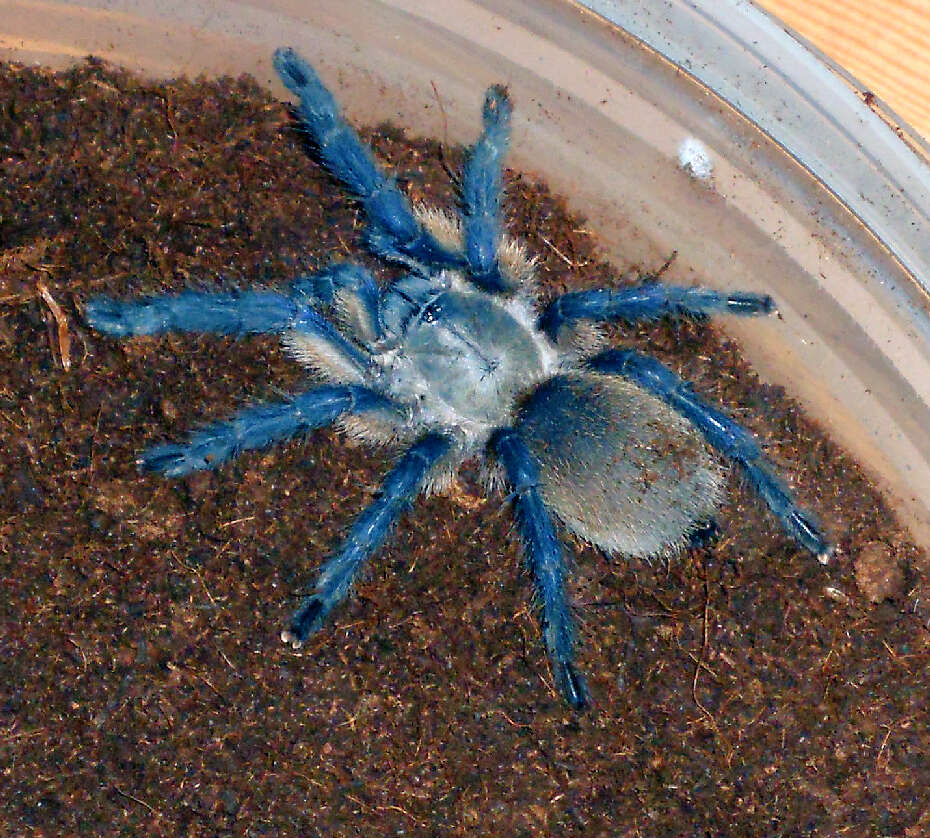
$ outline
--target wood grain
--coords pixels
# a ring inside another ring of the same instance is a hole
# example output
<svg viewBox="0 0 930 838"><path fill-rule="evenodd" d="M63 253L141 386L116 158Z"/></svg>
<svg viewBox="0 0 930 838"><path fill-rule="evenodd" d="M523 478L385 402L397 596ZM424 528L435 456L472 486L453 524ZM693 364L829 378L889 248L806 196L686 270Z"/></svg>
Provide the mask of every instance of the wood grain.
<svg viewBox="0 0 930 838"><path fill-rule="evenodd" d="M757 0L758 5L778 18L845 68L864 85L865 89L881 99L907 123L926 139L930 139L930 0Z"/></svg>

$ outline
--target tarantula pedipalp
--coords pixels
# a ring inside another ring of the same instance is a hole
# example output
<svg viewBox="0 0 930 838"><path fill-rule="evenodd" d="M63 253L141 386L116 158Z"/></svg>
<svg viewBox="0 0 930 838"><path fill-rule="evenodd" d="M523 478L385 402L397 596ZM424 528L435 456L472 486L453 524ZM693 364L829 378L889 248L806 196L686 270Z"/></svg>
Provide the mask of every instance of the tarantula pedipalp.
<svg viewBox="0 0 930 838"><path fill-rule="evenodd" d="M606 349L596 337L596 323L724 313L755 315L774 310L770 296L648 283L630 288L570 292L538 311L533 261L500 227L501 161L509 142L511 105L505 88L492 87L485 96L482 133L468 154L463 176L461 218L426 207L412 207L343 118L335 101L312 68L291 49L277 50L273 62L285 85L300 98L296 116L321 162L359 200L367 221L367 245L379 258L406 266L406 275L382 289L363 266L345 261L300 277L281 289L228 293L187 292L132 301L96 297L87 304L87 320L101 332L120 337L176 331L203 331L233 335L278 333L292 354L319 378L318 385L286 401L255 406L192 434L184 444L162 444L142 454L141 466L171 477L217 466L239 454L332 422L364 441L406 447L374 500L353 524L340 548L324 564L282 637L298 648L348 593L368 557L380 546L403 509L419 494L448 484L464 459L485 459L488 488L503 480L511 487L526 558L539 594L545 643L558 687L573 708L587 703L587 687L574 662L575 642L562 550L551 514L574 533L608 551L646 557L679 549L713 516L721 500L723 471L712 449L739 465L788 533L824 561L831 548L813 520L798 507L784 483L774 473L753 436L697 396L671 371L638 351Z"/></svg>

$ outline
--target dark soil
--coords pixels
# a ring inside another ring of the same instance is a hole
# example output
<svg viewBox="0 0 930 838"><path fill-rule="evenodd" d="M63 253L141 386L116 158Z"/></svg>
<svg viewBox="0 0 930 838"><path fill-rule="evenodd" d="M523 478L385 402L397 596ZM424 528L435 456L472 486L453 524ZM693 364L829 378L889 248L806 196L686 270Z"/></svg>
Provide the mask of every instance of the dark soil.
<svg viewBox="0 0 930 838"><path fill-rule="evenodd" d="M303 374L269 338L238 342L194 336L114 341L89 330L81 315L87 296L280 283L335 256L359 253L359 210L303 151L285 109L247 79L151 86L94 62L58 75L7 65L0 72L0 340L6 360L0 366L0 581L0 832L5 835L299 835L924 836L930 834L930 743L926 563L860 470L780 389L760 383L728 339L706 324L677 323L616 331L615 340L653 352L757 433L806 506L818 512L840 548L826 569L794 545L736 475L715 544L649 567L566 541L577 562L572 583L593 707L576 715L554 694L509 509L502 497L481 498L466 467L461 491L417 503L347 605L300 656L278 640L303 583L375 490L390 460L328 431L178 482L138 474L138 452L255 399L273 399L302 386ZM537 253L545 292L629 281L659 265L629 266L625 277L600 260L595 240L545 186L520 173L508 173L507 226ZM462 150L407 139L394 127L364 132L414 196L451 206Z"/></svg>

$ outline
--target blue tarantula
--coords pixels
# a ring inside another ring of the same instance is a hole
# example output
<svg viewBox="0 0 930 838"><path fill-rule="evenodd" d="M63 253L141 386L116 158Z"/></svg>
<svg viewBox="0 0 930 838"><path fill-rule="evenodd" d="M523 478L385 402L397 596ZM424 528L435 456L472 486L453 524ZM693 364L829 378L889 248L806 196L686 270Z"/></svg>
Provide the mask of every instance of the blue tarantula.
<svg viewBox="0 0 930 838"><path fill-rule="evenodd" d="M670 370L639 352L606 348L596 323L726 313L750 315L772 312L771 297L649 282L635 287L568 292L538 311L534 265L521 244L500 231L502 160L510 139L511 103L503 86L488 89L483 108L483 132L468 153L463 175L461 217L408 202L393 180L382 172L312 68L290 48L276 51L273 64L287 88L299 97L297 119L324 166L351 191L365 212L368 248L381 259L406 266L406 274L383 290L363 266L345 261L301 277L282 289L229 293L183 293L128 302L99 297L88 301L87 318L99 331L119 337L197 330L229 335L279 333L293 356L315 373L321 384L283 402L257 405L192 434L185 444L162 444L142 454L141 467L172 477L217 466L237 455L333 422L363 441L405 447L373 503L358 517L339 549L325 561L282 637L296 648L323 625L328 615L347 595L368 557L382 544L396 519L418 494L447 488L464 459L481 458L488 488L509 484L527 561L538 593L545 643L557 685L570 706L581 709L589 699L585 681L575 664L575 640L562 549L552 515L573 533L608 552L647 557L679 550L711 519L720 502L725 474L712 449L738 464L788 533L824 561L831 549L816 523L798 505L768 463L753 436L700 398Z"/></svg>

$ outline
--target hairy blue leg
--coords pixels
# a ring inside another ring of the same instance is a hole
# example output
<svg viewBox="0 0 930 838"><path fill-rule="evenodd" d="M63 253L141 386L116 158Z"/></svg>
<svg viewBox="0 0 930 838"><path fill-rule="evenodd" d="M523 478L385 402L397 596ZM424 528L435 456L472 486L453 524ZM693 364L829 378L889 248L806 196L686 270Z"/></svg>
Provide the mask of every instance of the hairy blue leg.
<svg viewBox="0 0 930 838"><path fill-rule="evenodd" d="M301 361L317 368L330 370L337 380L361 381L367 377L372 357L365 351L347 338L321 314L313 308L305 308L290 326L290 334L286 336L285 342Z"/></svg>
<svg viewBox="0 0 930 838"><path fill-rule="evenodd" d="M597 289L567 293L553 300L542 314L538 324L554 341L561 326L579 320L624 320L630 322L658 319L667 316L702 316L716 314L754 315L772 313L775 309L774 301L770 296L746 292L728 294L707 288L674 286L656 282L649 282L634 287L619 289Z"/></svg>
<svg viewBox="0 0 930 838"><path fill-rule="evenodd" d="M238 336L248 334L281 332L292 328L300 313L308 306L320 302L357 308L368 332L380 332L379 291L375 280L364 267L351 263L339 263L301 277L285 288L273 290L218 292L185 291L175 295L159 295L129 300L118 300L102 296L91 298L85 307L88 323L101 332L118 337L156 335L171 332L205 332Z"/></svg>
<svg viewBox="0 0 930 838"><path fill-rule="evenodd" d="M545 643L557 684L566 701L575 709L581 709L587 704L588 696L584 679L574 666L574 631L570 605L565 592L565 568L561 546L548 511L538 491L538 468L527 446L516 430L505 428L495 432L490 443L504 467L513 489L518 520L527 560L540 598Z"/></svg>
<svg viewBox="0 0 930 838"><path fill-rule="evenodd" d="M334 262L324 268L301 276L292 283L292 292L307 300L317 301L326 304L332 304L338 292L359 292L367 295L373 292L377 293L377 285L373 276L364 266L351 262Z"/></svg>
<svg viewBox="0 0 930 838"><path fill-rule="evenodd" d="M335 306L353 335L366 345L370 345L384 337L384 330L381 316L380 291L374 278L366 268L355 263L343 262L333 264L323 270L299 278L292 285L293 293L301 295L308 299Z"/></svg>
<svg viewBox="0 0 930 838"><path fill-rule="evenodd" d="M89 300L86 307L87 321L96 329L107 334L119 337L160 334L173 331L184 332L208 332L232 335L256 333L280 332L290 328L299 311L298 303L288 294L272 291L258 291L235 293L211 293L187 291L177 295L149 297L123 301L105 297L96 297Z"/></svg>
<svg viewBox="0 0 930 838"><path fill-rule="evenodd" d="M399 420L403 415L402 407L376 392L360 386L326 386L302 393L285 402L256 405L244 409L226 421L214 423L191 434L186 444L163 444L144 451L139 460L141 468L171 477L181 476L196 470L215 468L245 450L263 448L275 442L285 440L310 429L330 424L343 414L381 411L397 413Z"/></svg>
<svg viewBox="0 0 930 838"><path fill-rule="evenodd" d="M285 86L300 98L298 117L327 169L353 192L361 202L369 223L369 244L378 255L440 267L462 266L462 256L442 247L415 217L407 200L397 187L394 180L385 176L375 162L370 151L344 119L334 98L310 65L289 47L275 50L273 61L274 66Z"/></svg>
<svg viewBox="0 0 930 838"><path fill-rule="evenodd" d="M282 640L298 649L308 637L319 629L332 609L346 597L364 562L384 541L394 523L420 492L431 469L451 448L452 443L449 438L438 434L429 434L418 441L405 453L387 476L377 497L359 516L339 550L326 561L320 570L312 593L306 597L292 619L288 629L282 631Z"/></svg>
<svg viewBox="0 0 930 838"><path fill-rule="evenodd" d="M100 297L89 300L86 310L87 321L100 331L116 336L156 335L171 331L191 332L195 331L234 335L263 332L289 332L288 342L301 360L325 370L337 380L361 382L366 379L371 361L370 355L344 335L309 304L299 302L299 298L310 288L305 279L304 289L292 289L289 294L272 291L247 292L230 294L218 293L184 292L178 295L123 301ZM347 294L344 301L358 303L358 297ZM361 317L367 314L362 305Z"/></svg>
<svg viewBox="0 0 930 838"><path fill-rule="evenodd" d="M786 531L824 563L830 558L832 547L810 515L799 508L784 482L776 476L753 435L696 395L679 377L656 360L631 350L609 350L589 360L590 367L600 372L621 375L661 398L692 422L702 433L709 444L741 466L756 490L782 524Z"/></svg>
<svg viewBox="0 0 930 838"><path fill-rule="evenodd" d="M500 219L500 204L502 185L502 160L509 146L512 108L506 89L500 86L493 86L487 91L483 109L484 131L468 155L463 178L463 199L465 250L470 279L485 290L494 292L508 289L511 285L500 273L497 254L501 226Z"/></svg>

